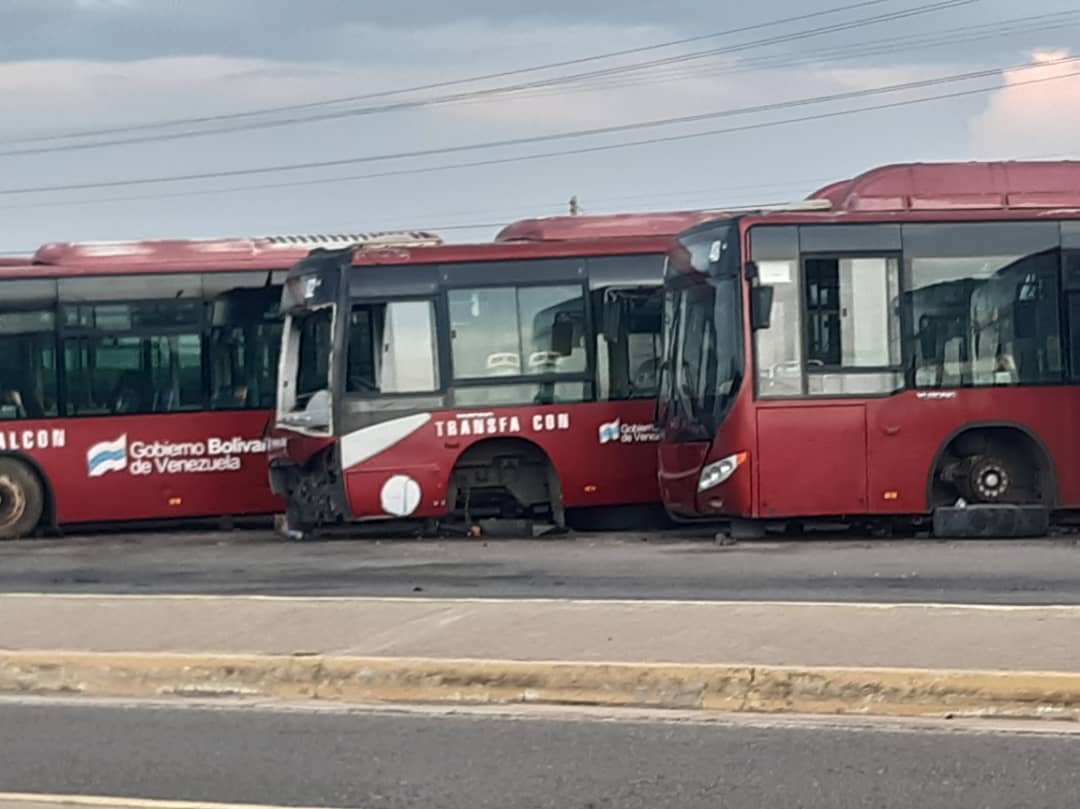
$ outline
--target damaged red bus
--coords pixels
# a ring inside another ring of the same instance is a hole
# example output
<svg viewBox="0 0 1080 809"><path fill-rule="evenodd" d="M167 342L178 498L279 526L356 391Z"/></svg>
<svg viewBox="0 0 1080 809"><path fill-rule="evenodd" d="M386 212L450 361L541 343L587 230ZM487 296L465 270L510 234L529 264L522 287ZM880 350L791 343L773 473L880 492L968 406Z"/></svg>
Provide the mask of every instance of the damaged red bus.
<svg viewBox="0 0 1080 809"><path fill-rule="evenodd" d="M941 536L1038 535L1046 530L1052 513L1080 507L1080 424L1074 416L1080 406L1080 162L1014 162L892 165L828 186L810 197L811 210L721 217L681 233L672 246L665 282L666 352L658 406L661 493L669 513L685 519L732 519L735 534L760 535L770 523L791 525L824 519L931 530Z"/></svg>
<svg viewBox="0 0 1080 809"><path fill-rule="evenodd" d="M505 229L493 243L386 250L315 251L290 272L283 294L284 333L274 436L284 444L273 449L270 472L273 490L287 500L287 524L295 536L320 527L370 521L442 522L461 519L471 526L485 519L591 527L612 526L616 516L632 524L659 510L653 418L661 343L661 287L665 253L675 232L716 215L692 212L609 216L571 216L520 222Z"/></svg>
<svg viewBox="0 0 1080 809"><path fill-rule="evenodd" d="M286 270L315 247L379 241L433 243L430 237L354 234L341 236L50 244L39 249L30 264L0 267L0 539L11 539L68 524L280 513L284 504L272 494L266 480L266 434L272 418L281 327L278 311Z"/></svg>

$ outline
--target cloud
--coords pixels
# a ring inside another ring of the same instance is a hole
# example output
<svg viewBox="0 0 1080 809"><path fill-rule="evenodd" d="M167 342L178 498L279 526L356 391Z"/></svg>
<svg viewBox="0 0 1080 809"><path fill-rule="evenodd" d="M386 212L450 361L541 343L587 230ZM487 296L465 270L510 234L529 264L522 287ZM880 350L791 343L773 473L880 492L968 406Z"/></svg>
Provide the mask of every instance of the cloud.
<svg viewBox="0 0 1080 809"><path fill-rule="evenodd" d="M191 183L0 196L4 224L0 249L18 249L53 240L350 230L508 222L519 216L557 214L576 193L587 212L756 204L798 198L830 179L855 174L881 162L968 158L968 122L986 109L984 97L599 153L342 182L342 178L394 169L428 168L692 130L674 127L594 140L561 141L548 144ZM297 35L279 54L263 55L276 40L259 38L284 26L282 19L241 21L234 10L248 1L224 4L203 52L188 53L185 46L204 6L191 0L191 18L175 36L155 27L139 34L137 46L157 55L137 60L114 28L107 35L117 47L106 55L0 62L0 139L237 111L367 93L672 39L676 29L638 21L550 23L458 19L407 27L355 20L329 31L332 21L313 12L305 30L297 4L288 4ZM747 70L730 55L598 82L590 88L558 87L485 101L188 140L0 159L0 190L234 169L433 148L680 115L870 87L964 69L922 61L874 66L820 61L768 70ZM89 17L114 20L166 6L130 0L125 8L103 3L82 12L90 50L105 50ZM319 178L326 184L185 196L153 196ZM808 108L705 122L701 129L780 119L815 112ZM241 53L212 45L228 40L259 45ZM35 5L12 0L11 8L33 15ZM309 53L294 58L298 42L307 44ZM491 227L467 233L488 238Z"/></svg>
<svg viewBox="0 0 1080 809"><path fill-rule="evenodd" d="M695 36L766 24L756 31L739 34L724 41L753 39L902 10L905 4L885 3L784 26L768 25L772 21L852 4L852 0L834 0L810 9L803 0L776 0L769 4L707 2L703 0L589 0L547 0L543 3L499 0L394 0L388 3L371 0L65 0L5 0L0 6L0 28L4 33L0 59L84 59L129 60L178 56L211 55L313 62L363 62L372 51L381 51L384 40L404 32L427 41L424 51L435 47L442 26L473 25L505 30L536 28L550 32L552 49L558 50L563 26L590 25L625 30L645 25L668 33L667 38ZM933 33L943 29L970 24L977 7L979 23L1020 16L1015 0L979 0L977 6L963 6L890 24L885 23L783 47L790 52L810 47L854 44L900 31L904 34ZM600 53L625 47L618 35L598 38L587 44L584 53ZM974 60L986 51L984 43L954 47L952 58ZM1074 0L1042 0L1037 13L1074 9ZM1028 37L1013 37L1012 48L1033 46ZM478 41L443 42L467 48ZM403 61L415 54L402 52Z"/></svg>
<svg viewBox="0 0 1080 809"><path fill-rule="evenodd" d="M1006 159L1066 156L1080 157L1080 78L1080 62L1061 62L1071 55L1068 50L1044 50L1035 52L1032 61L1045 63L1044 67L1005 73L1004 86L991 97L985 111L973 119L970 125L971 150L974 157L981 159ZM1046 80L1038 84L1028 83L1037 80Z"/></svg>

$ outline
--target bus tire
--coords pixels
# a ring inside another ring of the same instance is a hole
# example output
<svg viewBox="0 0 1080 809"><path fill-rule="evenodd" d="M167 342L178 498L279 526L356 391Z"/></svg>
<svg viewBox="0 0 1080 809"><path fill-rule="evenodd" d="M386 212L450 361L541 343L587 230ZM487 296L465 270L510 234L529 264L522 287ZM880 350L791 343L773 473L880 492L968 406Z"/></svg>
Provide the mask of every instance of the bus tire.
<svg viewBox="0 0 1080 809"><path fill-rule="evenodd" d="M1014 505L1052 507L1055 500L1054 472L1052 464L1042 447L1030 436L1014 427L973 428L957 436L949 445L945 456L938 463L936 479L951 485L953 497L958 496L970 505ZM931 508L955 505L939 496Z"/></svg>
<svg viewBox="0 0 1080 809"><path fill-rule="evenodd" d="M44 512L45 502L45 494L41 481L28 465L14 458L2 457L0 461L0 540L12 540L26 537L37 528Z"/></svg>

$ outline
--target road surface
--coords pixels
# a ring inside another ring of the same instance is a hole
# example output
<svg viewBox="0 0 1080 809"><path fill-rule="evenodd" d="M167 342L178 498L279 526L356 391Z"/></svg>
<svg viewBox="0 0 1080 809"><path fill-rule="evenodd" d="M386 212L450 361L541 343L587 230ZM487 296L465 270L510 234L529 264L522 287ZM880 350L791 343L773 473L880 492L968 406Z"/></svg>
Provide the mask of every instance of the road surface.
<svg viewBox="0 0 1080 809"><path fill-rule="evenodd" d="M1073 537L1033 541L957 542L906 540L766 541L723 547L711 541L633 534L530 541L346 541L289 543L264 530L228 533L131 533L0 543L0 592L257 594L305 596L506 597L921 602L1028 604L1080 604L1080 543Z"/></svg>
<svg viewBox="0 0 1080 809"><path fill-rule="evenodd" d="M575 717L437 716L421 714L156 707L66 703L0 703L0 791L87 794L144 798L343 807L550 808L743 809L794 806L816 809L913 807L932 809L1080 806L1080 735L1028 735L996 731L971 732L941 727L899 730L860 726L835 726L608 720Z"/></svg>

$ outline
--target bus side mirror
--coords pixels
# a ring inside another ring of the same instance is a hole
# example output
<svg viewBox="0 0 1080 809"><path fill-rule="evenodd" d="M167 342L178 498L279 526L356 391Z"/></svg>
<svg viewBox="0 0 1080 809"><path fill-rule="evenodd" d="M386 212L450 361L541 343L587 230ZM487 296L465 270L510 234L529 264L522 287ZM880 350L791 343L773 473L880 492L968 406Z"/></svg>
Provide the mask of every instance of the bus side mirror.
<svg viewBox="0 0 1080 809"><path fill-rule="evenodd" d="M566 357L572 355L573 351L574 333L574 324L568 317L557 316L552 326L551 337L552 351L560 356Z"/></svg>
<svg viewBox="0 0 1080 809"><path fill-rule="evenodd" d="M774 297L774 287L767 285L758 285L750 288L750 316L752 331L770 329L771 323L771 315Z"/></svg>

